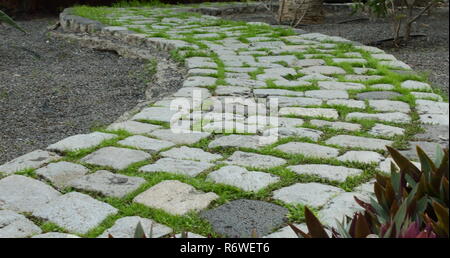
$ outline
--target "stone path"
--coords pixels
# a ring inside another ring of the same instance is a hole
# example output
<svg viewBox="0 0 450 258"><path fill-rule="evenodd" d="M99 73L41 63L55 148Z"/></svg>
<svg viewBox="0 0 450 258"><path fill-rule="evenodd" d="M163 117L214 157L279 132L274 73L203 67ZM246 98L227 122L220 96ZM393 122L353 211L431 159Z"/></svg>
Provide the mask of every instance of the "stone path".
<svg viewBox="0 0 450 258"><path fill-rule="evenodd" d="M178 91L131 116L129 120L112 124L102 131L69 137L49 146L46 150L37 150L0 166L0 237L106 237L110 234L116 237L131 237L138 222L144 225L147 236L163 237L186 230L191 237L214 236L247 237L255 233L262 237L295 237L286 227L287 220L301 224L304 205L316 209L321 220L331 226L359 208L352 197L370 198L372 190L372 178L376 172L389 172L390 162L385 145L400 147L410 157L415 159L413 147L419 145L432 155L437 144L448 145L449 105L404 63L376 48L316 33L302 34L257 23L243 23L223 21L213 16L181 12L174 9L123 9L108 9L104 17L90 17L121 26L107 26L72 15L66 10L61 19L64 30L115 38L134 46L156 45L165 50L171 50L175 58L182 60L188 71L187 78ZM195 11L211 13L215 8L201 7ZM41 229L44 223L50 223L54 232Z"/></svg>

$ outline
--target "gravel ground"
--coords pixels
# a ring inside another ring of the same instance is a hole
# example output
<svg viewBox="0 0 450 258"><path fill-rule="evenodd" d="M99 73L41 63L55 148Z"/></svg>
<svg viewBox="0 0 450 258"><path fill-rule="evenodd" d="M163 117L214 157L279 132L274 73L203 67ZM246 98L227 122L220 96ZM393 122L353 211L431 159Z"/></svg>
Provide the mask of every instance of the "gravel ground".
<svg viewBox="0 0 450 258"><path fill-rule="evenodd" d="M21 155L39 148L44 148L50 144L71 135L88 132L93 127L97 127L111 123L126 111L131 109L141 100L145 99L146 82L149 78L144 69L146 61L122 58L113 53L96 51L80 47L77 44L49 38L46 29L50 24L54 24L55 18L44 18L20 23L30 33L26 36L8 27L0 27L0 164ZM33 53L22 48L36 52ZM35 54L40 55L38 59Z"/></svg>
<svg viewBox="0 0 450 258"><path fill-rule="evenodd" d="M377 46L394 55L399 59L407 63L416 71L424 72L430 75L430 81L437 87L448 93L449 85L449 11L448 7L443 7L435 10L431 16L424 16L415 23L413 33L418 34L425 34L427 37L413 39L406 47L398 48L392 47L392 44L382 44ZM389 22L383 19L371 20L367 19L340 24L338 22L346 21L357 18L362 18L365 16L350 16L350 12L340 11L327 11L325 24L303 26L299 27L309 32L317 32L329 35L339 36L368 45L373 42L392 37L391 32L391 26ZM224 16L224 18L248 21L259 21L274 24L274 21L270 13L258 13L256 14L236 14Z"/></svg>

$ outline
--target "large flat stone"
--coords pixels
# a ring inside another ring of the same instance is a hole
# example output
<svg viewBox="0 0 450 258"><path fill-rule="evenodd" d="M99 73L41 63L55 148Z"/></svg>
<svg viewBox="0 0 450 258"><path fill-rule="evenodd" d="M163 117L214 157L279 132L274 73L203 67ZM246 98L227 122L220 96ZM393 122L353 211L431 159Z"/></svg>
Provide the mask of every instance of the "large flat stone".
<svg viewBox="0 0 450 258"><path fill-rule="evenodd" d="M298 183L296 184L282 188L273 192L273 198L285 202L285 203L297 205L297 204L311 206L309 207L319 208L325 205L330 199L339 194L344 192L342 189L332 186L322 184L318 183Z"/></svg>
<svg viewBox="0 0 450 258"><path fill-rule="evenodd" d="M357 99L362 100L376 100L391 99L396 98L402 96L402 94L396 92L390 91L371 91L367 92L359 93L357 95Z"/></svg>
<svg viewBox="0 0 450 258"><path fill-rule="evenodd" d="M37 150L24 155L23 155L0 166L0 172L3 173L10 174L14 173L28 169L35 169L40 167L52 161L60 159L61 157L54 153L41 150Z"/></svg>
<svg viewBox="0 0 450 258"><path fill-rule="evenodd" d="M321 89L328 90L358 90L365 89L365 88L364 84L359 83L345 82L325 81L320 81L319 80L318 85Z"/></svg>
<svg viewBox="0 0 450 258"><path fill-rule="evenodd" d="M338 160L346 162L355 162L367 164L376 163L378 163L385 159L382 155L376 152L368 151L347 151L347 152L337 158Z"/></svg>
<svg viewBox="0 0 450 258"><path fill-rule="evenodd" d="M136 190L143 184L147 181L143 178L137 177L133 177L117 174L112 173L108 171L103 170L99 170L92 174L86 175L81 178L71 181L69 184L72 188L99 193L105 196L112 197L116 197L120 198L124 197L128 194Z"/></svg>
<svg viewBox="0 0 450 258"><path fill-rule="evenodd" d="M54 185L59 188L63 188L67 186L70 181L77 179L85 175L89 170L83 166L78 164L63 161L55 163L52 163L46 166L36 170L36 174L50 181Z"/></svg>
<svg viewBox="0 0 450 258"><path fill-rule="evenodd" d="M285 144L277 146L276 149L291 154L299 154L303 155L307 157L318 158L330 158L337 157L339 153L339 150L334 148L315 144L300 142L290 142Z"/></svg>
<svg viewBox="0 0 450 258"><path fill-rule="evenodd" d="M172 229L164 225L157 223L150 219L143 218L138 216L132 216L128 217L124 217L117 220L112 227L108 229L99 236L99 238L108 238L110 234L114 238L134 238L136 229L139 223L140 223L143 229L146 238L159 238L172 233Z"/></svg>
<svg viewBox="0 0 450 258"><path fill-rule="evenodd" d="M356 212L365 210L358 204L357 204L354 198L355 196L361 200L367 201L367 199L364 195L356 193L352 193L348 192L349 193L343 193L337 196L331 200L319 211L318 216L319 219L322 223L331 227L337 227L338 223L342 223L346 216L352 217Z"/></svg>
<svg viewBox="0 0 450 258"><path fill-rule="evenodd" d="M433 114L448 115L449 113L449 103L433 101L429 100L416 100L416 108L419 114Z"/></svg>
<svg viewBox="0 0 450 258"><path fill-rule="evenodd" d="M173 118L173 120L177 120L175 115L179 112L176 110L172 110L168 107L149 107L151 108L146 108L144 109L139 113L134 116L133 116L132 120L147 120L152 121L165 122L169 123Z"/></svg>
<svg viewBox="0 0 450 258"><path fill-rule="evenodd" d="M256 97L261 97L263 98L269 96L304 96L304 94L303 92L293 91L281 89L254 89L253 92Z"/></svg>
<svg viewBox="0 0 450 258"><path fill-rule="evenodd" d="M150 135L159 139L172 142L176 144L192 144L197 143L197 142L210 136L211 134L207 132L185 131L184 131L180 133L175 133L170 129L160 129L162 130L157 130L153 131Z"/></svg>
<svg viewBox="0 0 450 258"><path fill-rule="evenodd" d="M307 128L301 128L285 127L281 127L279 128L274 128L268 129L263 132L263 135L267 136L274 135L282 138L289 137L294 137L307 138L313 141L317 142L323 134L324 133L318 130Z"/></svg>
<svg viewBox="0 0 450 258"><path fill-rule="evenodd" d="M90 148L98 146L102 142L117 137L117 135L98 132L94 132L89 134L82 134L76 135L69 137L47 147L48 150L62 152L77 151L77 150Z"/></svg>
<svg viewBox="0 0 450 258"><path fill-rule="evenodd" d="M337 99L348 99L349 97L348 93L346 91L342 90L311 90L305 92L305 96L308 97L320 99L324 100Z"/></svg>
<svg viewBox="0 0 450 258"><path fill-rule="evenodd" d="M83 162L94 165L110 167L114 169L121 170L126 168L131 165L131 164L149 159L151 156L147 153L142 151L123 148L111 147L105 147L90 154L82 159L80 160Z"/></svg>
<svg viewBox="0 0 450 258"><path fill-rule="evenodd" d="M63 233L55 232L48 232L50 233L41 234L32 236L31 238L36 238L53 239L60 239L58 238L65 239L80 238L80 237L76 235Z"/></svg>
<svg viewBox="0 0 450 258"><path fill-rule="evenodd" d="M393 137L399 135L404 135L405 129L397 127L380 124L376 124L369 132L371 134L377 136L382 136Z"/></svg>
<svg viewBox="0 0 450 258"><path fill-rule="evenodd" d="M72 192L57 198L46 204L39 207L33 212L33 216L52 222L63 228L67 229L71 232L84 234L96 227L105 219L109 216L115 214L118 210L108 204L99 201L87 195L76 192Z"/></svg>
<svg viewBox="0 0 450 258"><path fill-rule="evenodd" d="M401 101L383 100L369 100L369 106L373 108L374 110L384 112L399 112L408 113L411 111L409 105L406 103Z"/></svg>
<svg viewBox="0 0 450 258"><path fill-rule="evenodd" d="M238 200L232 201L215 209L202 212L200 216L209 221L213 227L214 231L225 237L237 237L242 238L251 237L254 231L259 236L263 236L269 233L283 224L289 211L286 208L273 204L261 201L240 199L242 200Z"/></svg>
<svg viewBox="0 0 450 258"><path fill-rule="evenodd" d="M254 171L249 171L244 168L236 166L226 166L215 171L210 173L207 178L213 182L222 184L231 185L241 189L245 191L258 191L268 186L269 185L279 181L279 177L271 174L262 172Z"/></svg>
<svg viewBox="0 0 450 258"><path fill-rule="evenodd" d="M449 140L449 126L433 125L422 125L423 129L424 128L425 132L416 135L413 137L419 141L430 141L437 142L443 144L448 144Z"/></svg>
<svg viewBox="0 0 450 258"><path fill-rule="evenodd" d="M7 210L0 210L0 238L23 238L31 236L37 234L39 234L43 231L31 221L24 216L15 212Z"/></svg>
<svg viewBox="0 0 450 258"><path fill-rule="evenodd" d="M279 108L280 107L299 106L313 106L322 105L323 101L321 99L305 97L286 97L282 96L276 97L270 96L270 98L273 98L277 99Z"/></svg>
<svg viewBox="0 0 450 258"><path fill-rule="evenodd" d="M433 160L434 160L436 156L436 152L437 148L442 148L449 147L445 144L441 145L441 144L433 142L415 141L411 141L413 142L409 142L410 148L406 150L402 151L399 152L409 159L415 160L419 160L419 158L417 154L416 147L418 146Z"/></svg>
<svg viewBox="0 0 450 258"><path fill-rule="evenodd" d="M113 131L120 130L124 130L130 133L135 134L147 134L157 129L161 129L161 126L133 121L127 121L123 122L120 122L112 124L111 125L107 127L107 130Z"/></svg>
<svg viewBox="0 0 450 258"><path fill-rule="evenodd" d="M287 162L283 159L268 155L264 155L253 153L238 151L236 151L227 159L224 162L231 165L237 165L246 167L263 168L270 168L280 166Z"/></svg>
<svg viewBox="0 0 450 258"><path fill-rule="evenodd" d="M219 154L215 154L203 151L202 149L196 148L192 148L184 146L182 146L178 148L173 148L164 152L159 153L163 157L176 159L189 160L208 162L209 162L224 158Z"/></svg>
<svg viewBox="0 0 450 258"><path fill-rule="evenodd" d="M449 117L448 115L434 114L422 114L424 115L420 115L420 122L424 124L439 125L445 126L449 126Z"/></svg>
<svg viewBox="0 0 450 258"><path fill-rule="evenodd" d="M171 142L162 140L159 140L139 135L134 135L136 136L131 136L125 139L118 142L120 144L125 146L132 147L152 153L154 153L167 148L175 146L175 144Z"/></svg>
<svg viewBox="0 0 450 258"><path fill-rule="evenodd" d="M60 196L60 193L48 185L40 181L20 175L12 175L0 180L0 209L6 209L18 212L32 212L36 209Z"/></svg>
<svg viewBox="0 0 450 258"><path fill-rule="evenodd" d="M362 128L363 127L359 124L343 122L333 122L322 120L310 120L310 123L315 126L320 127L328 127L337 130L357 131L360 131Z"/></svg>
<svg viewBox="0 0 450 258"><path fill-rule="evenodd" d="M133 201L155 209L161 209L173 215L183 215L191 211L199 211L208 207L211 202L220 197L211 192L207 193L204 193L187 184L174 180L167 180L157 184L135 197Z"/></svg>
<svg viewBox="0 0 450 258"><path fill-rule="evenodd" d="M186 79L183 84L183 87L201 87L212 86L216 84L217 79L213 77L199 76L193 76Z"/></svg>
<svg viewBox="0 0 450 258"><path fill-rule="evenodd" d="M430 90L431 88L432 87L428 84L423 82L411 80L408 80L401 83L401 87L406 89L413 90Z"/></svg>
<svg viewBox="0 0 450 258"><path fill-rule="evenodd" d="M327 103L328 105L335 106L345 106L350 108L354 108L365 109L366 105L364 101L352 100L332 99L334 100L328 100Z"/></svg>
<svg viewBox="0 0 450 258"><path fill-rule="evenodd" d="M335 109L325 108L311 108L291 107L284 107L279 110L279 115L292 115L310 117L319 117L326 118L337 119L339 118L339 114L338 113Z"/></svg>
<svg viewBox="0 0 450 258"><path fill-rule="evenodd" d="M298 174L303 175L313 175L330 180L335 181L343 182L349 177L355 176L360 174L364 171L357 169L349 168L341 166L334 166L323 164L308 164L304 165L298 165L286 167L289 169Z"/></svg>
<svg viewBox="0 0 450 258"><path fill-rule="evenodd" d="M211 163L188 160L183 160L168 158L161 158L156 163L144 166L139 169L140 172L165 172L184 175L192 177L196 176L202 172L214 166L215 165Z"/></svg>
<svg viewBox="0 0 450 258"><path fill-rule="evenodd" d="M333 145L337 145L343 147L355 148L359 148L371 150L385 150L386 146L390 146L393 142L391 141L373 138L369 138L356 136L344 135L339 135L331 138L326 141L327 144Z"/></svg>
<svg viewBox="0 0 450 258"><path fill-rule="evenodd" d="M346 120L350 121L353 120L370 120L381 121L397 123L410 123L412 120L410 116L404 113L399 112L385 113L380 113L374 114L358 112L352 112L347 115Z"/></svg>
<svg viewBox="0 0 450 258"><path fill-rule="evenodd" d="M224 147L249 148L254 149L258 149L264 146L273 143L271 142L265 142L263 137L250 135L227 135L229 136L224 136L217 138L211 142L208 146L209 148Z"/></svg>
<svg viewBox="0 0 450 258"><path fill-rule="evenodd" d="M332 66L311 66L300 70L301 73L308 74L312 74L317 73L325 75L344 74L346 74L345 70L341 69L343 68Z"/></svg>

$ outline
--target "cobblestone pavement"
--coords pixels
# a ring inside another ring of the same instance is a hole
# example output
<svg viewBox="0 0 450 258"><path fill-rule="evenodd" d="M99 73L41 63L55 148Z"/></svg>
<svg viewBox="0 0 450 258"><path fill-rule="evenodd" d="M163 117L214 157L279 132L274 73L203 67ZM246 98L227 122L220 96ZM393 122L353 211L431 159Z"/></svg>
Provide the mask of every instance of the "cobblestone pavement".
<svg viewBox="0 0 450 258"><path fill-rule="evenodd" d="M415 159L414 146L419 145L432 155L438 144L448 146L449 105L422 78L411 71L408 65L376 48L364 46L344 39L315 33L301 34L263 24L224 21L212 16L180 12L174 9L101 9L104 15L93 18L113 26L102 26L99 34L116 38L134 45L156 45L171 51L174 58L183 62L188 70L188 76L177 92L137 112L128 119L92 133L72 136L51 145L46 149L34 151L0 166L0 237L108 237L133 237L136 225L140 222L151 237L165 237L188 230L188 237L203 237L210 234L217 237L247 237L255 233L262 237L296 237L287 227L287 222L303 223L303 206L315 209L321 221L331 226L359 209L352 196L367 199L372 195L372 178L376 172L390 172L390 160L385 145L398 147L410 158ZM90 31L101 25L71 16L69 21L61 17L64 30Z"/></svg>

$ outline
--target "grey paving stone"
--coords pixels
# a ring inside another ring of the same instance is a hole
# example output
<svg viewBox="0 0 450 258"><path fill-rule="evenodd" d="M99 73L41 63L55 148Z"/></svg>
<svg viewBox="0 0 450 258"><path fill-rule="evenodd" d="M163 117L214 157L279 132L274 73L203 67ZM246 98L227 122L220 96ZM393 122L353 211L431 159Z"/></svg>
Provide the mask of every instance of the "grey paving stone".
<svg viewBox="0 0 450 258"><path fill-rule="evenodd" d="M439 102L428 100L416 100L416 108L419 114L433 114L448 115L449 113L449 103Z"/></svg>
<svg viewBox="0 0 450 258"><path fill-rule="evenodd" d="M264 155L253 153L238 151L236 151L227 159L224 162L231 165L237 165L246 167L263 168L270 168L280 166L285 164L286 162L284 159L268 155Z"/></svg>
<svg viewBox="0 0 450 258"><path fill-rule="evenodd" d="M419 160L416 149L416 146L418 146L433 160L435 160L437 147L438 148L442 148L449 147L444 144L444 146L438 143L431 142L417 141L413 141L409 142L409 149L402 151L399 152L408 158L408 159L413 160Z"/></svg>
<svg viewBox="0 0 450 258"><path fill-rule="evenodd" d="M377 168L381 171L390 174L391 172L392 164L394 164L395 168L399 170L399 168L396 163L393 159L388 157L384 161L380 162ZM421 169L421 164L420 162L416 162L412 161L413 164L419 169Z"/></svg>
<svg viewBox="0 0 450 258"><path fill-rule="evenodd" d="M290 142L285 144L277 146L276 149L277 149L284 152L292 154L299 154L303 155L307 157L320 158L330 158L337 157L340 150L333 148L316 144L307 143L299 142Z"/></svg>
<svg viewBox="0 0 450 258"><path fill-rule="evenodd" d="M60 196L60 193L48 185L40 181L20 175L12 175L0 180L0 209L5 209L17 212L32 212L36 209Z"/></svg>
<svg viewBox="0 0 450 258"><path fill-rule="evenodd" d="M387 91L392 90L396 87L394 85L388 84L374 84L369 86L371 87L369 88L380 90L385 90Z"/></svg>
<svg viewBox="0 0 450 258"><path fill-rule="evenodd" d="M107 127L107 130L115 131L116 130L124 130L130 133L135 134L145 134L149 133L154 130L162 128L161 126L133 121L126 121L124 122L114 123Z"/></svg>
<svg viewBox="0 0 450 258"><path fill-rule="evenodd" d="M340 118L338 113L335 109L325 108L312 108L290 107L284 107L279 110L279 115L293 115L300 116L326 118L336 119Z"/></svg>
<svg viewBox="0 0 450 258"><path fill-rule="evenodd" d="M399 123L409 123L412 121L411 117L404 113L399 112L383 113L372 114L359 112L352 112L347 115L346 120L351 121L356 119L356 120L360 119L369 120L381 121Z"/></svg>
<svg viewBox="0 0 450 258"><path fill-rule="evenodd" d="M362 58L332 58L333 62L340 64L341 63L349 63L366 64L367 62L367 60Z"/></svg>
<svg viewBox="0 0 450 258"><path fill-rule="evenodd" d="M436 125L449 126L449 117L448 115L436 114L422 114L424 115L419 115L421 123L426 124Z"/></svg>
<svg viewBox="0 0 450 258"><path fill-rule="evenodd" d="M108 204L99 201L87 195L76 192L71 192L57 198L46 204L42 205L33 212L33 216L52 222L63 228L75 233L85 234L90 230L96 227L105 219L109 216L118 212L118 210Z"/></svg>
<svg viewBox="0 0 450 258"><path fill-rule="evenodd" d="M282 127L278 127L280 128L274 128L268 129L263 132L263 135L266 136L274 135L282 138L289 137L293 137L308 138L313 141L317 142L323 134L323 132L314 129L306 128L283 127Z"/></svg>
<svg viewBox="0 0 450 258"><path fill-rule="evenodd" d="M401 101L383 100L369 100L369 106L376 110L376 111L389 112L399 112L408 113L411 111L409 105L406 103Z"/></svg>
<svg viewBox="0 0 450 258"><path fill-rule="evenodd" d="M344 78L345 80L352 81L365 82L363 81L378 80L382 79L385 77L378 75L364 75L356 74L352 74L350 75L345 75Z"/></svg>
<svg viewBox="0 0 450 258"><path fill-rule="evenodd" d="M204 88L196 87L183 87L173 94L174 97L178 97L183 98L181 97L188 98L199 98L203 100L204 99L211 97L211 94L208 89Z"/></svg>
<svg viewBox="0 0 450 258"><path fill-rule="evenodd" d="M147 153L142 151L123 148L111 147L106 147L96 151L81 159L81 161L89 164L101 166L105 166L110 167L114 169L121 170L126 168L131 165L131 164L149 159L151 156Z"/></svg>
<svg viewBox="0 0 450 258"><path fill-rule="evenodd" d="M186 232L186 236L185 236L180 233L175 235L175 238L195 238L193 239L198 238L207 238L201 235L196 234L191 232Z"/></svg>
<svg viewBox="0 0 450 258"><path fill-rule="evenodd" d="M377 136L384 136L391 137L399 135L404 135L405 129L397 127L380 124L375 124L375 126L368 132L371 134Z"/></svg>
<svg viewBox="0 0 450 258"><path fill-rule="evenodd" d="M359 169L349 168L342 166L334 166L323 164L307 164L305 165L297 165L286 167L289 169L298 174L303 175L303 174L308 175L313 175L330 180L335 181L343 182L349 177L356 176L364 172Z"/></svg>
<svg viewBox="0 0 450 258"><path fill-rule="evenodd" d="M82 134L69 137L47 147L48 150L61 152L78 151L76 150L91 148L97 146L102 142L106 140L112 139L117 137L117 135L98 132L94 132L89 134Z"/></svg>
<svg viewBox="0 0 450 258"><path fill-rule="evenodd" d="M323 101L320 99L315 98L297 97L274 96L273 96L268 97L273 98L277 100L278 102L278 106L281 107L300 106L313 106L322 105Z"/></svg>
<svg viewBox="0 0 450 258"><path fill-rule="evenodd" d="M50 181L54 185L59 188L63 188L67 186L70 181L77 179L85 175L89 170L83 166L78 164L63 161L55 163L52 163L35 171L36 174Z"/></svg>
<svg viewBox="0 0 450 258"><path fill-rule="evenodd" d="M23 238L31 236L35 234L39 234L43 231L31 221L24 216L15 212L7 210L0 210L0 238Z"/></svg>
<svg viewBox="0 0 450 258"><path fill-rule="evenodd" d="M236 237L242 238L251 237L253 231L259 236L263 236L269 233L283 224L289 211L286 208L273 204L261 201L241 199L239 200L235 200L211 210L205 211L200 214L200 216L210 222L215 232L225 237L237 238Z"/></svg>
<svg viewBox="0 0 450 258"><path fill-rule="evenodd" d="M202 76L206 75L206 76L210 75L217 74L217 70L213 69L198 68L194 68L189 70L188 71L188 76Z"/></svg>
<svg viewBox="0 0 450 258"><path fill-rule="evenodd" d="M290 226L286 226L277 231L263 237L264 238L299 238L297 235ZM296 227L300 229L305 232L309 232L305 223L301 223L303 224L292 224Z"/></svg>
<svg viewBox="0 0 450 258"><path fill-rule="evenodd" d="M386 66L388 66L392 68L397 69L411 70L411 67L405 63L401 61L397 60L391 60L387 61L379 61L379 64Z"/></svg>
<svg viewBox="0 0 450 258"><path fill-rule="evenodd" d="M373 138L345 135L337 135L339 136L334 136L326 141L327 144L333 145L337 145L343 147L356 148L360 148L370 150L385 150L386 146L390 146L393 142L391 141Z"/></svg>
<svg viewBox="0 0 450 258"><path fill-rule="evenodd" d="M366 164L377 163L378 163L385 159L382 155L376 152L368 151L347 151L347 152L337 158L338 160L346 162L357 162Z"/></svg>
<svg viewBox="0 0 450 258"><path fill-rule="evenodd" d="M200 173L214 166L215 165L211 163L188 160L183 160L168 158L161 158L156 163L144 166L139 169L140 172L165 172L184 175L192 177L196 176Z"/></svg>
<svg viewBox="0 0 450 258"><path fill-rule="evenodd" d="M216 84L217 79L213 77L201 76L194 76L187 78L183 83L183 87L199 87L212 86Z"/></svg>
<svg viewBox="0 0 450 258"><path fill-rule="evenodd" d="M416 135L413 137L419 141L430 141L437 142L443 144L447 143L448 145L449 139L449 126L435 125L422 125L422 128L424 128L425 132Z"/></svg>
<svg viewBox="0 0 450 258"><path fill-rule="evenodd" d="M367 92L359 93L357 95L357 99L362 100L378 100L391 99L396 98L402 96L402 94L396 92L390 91L371 91Z"/></svg>
<svg viewBox="0 0 450 258"><path fill-rule="evenodd" d="M202 149L196 148L192 148L184 146L182 146L178 148L173 148L164 152L159 153L163 157L177 159L190 160L206 162L210 162L224 158L219 154L215 154L203 151Z"/></svg>
<svg viewBox="0 0 450 258"><path fill-rule="evenodd" d="M247 95L251 93L251 89L247 87L231 86L218 86L215 91L215 94L221 96L219 95L228 96L238 96Z"/></svg>
<svg viewBox="0 0 450 258"><path fill-rule="evenodd" d="M332 198L339 194L345 192L341 189L336 187L318 183L299 183L282 188L273 192L273 198L285 202L285 203L297 205L298 204L311 206L309 207L319 208L323 206Z"/></svg>
<svg viewBox="0 0 450 258"><path fill-rule="evenodd" d="M172 142L176 144L193 144L198 142L201 140L206 138L210 136L211 134L207 132L185 131L181 133L175 133L170 129L163 129L159 130L156 130L150 133L150 135L159 139Z"/></svg>
<svg viewBox="0 0 450 258"><path fill-rule="evenodd" d="M275 183L279 181L279 177L271 174L257 171L248 171L247 169L237 166L226 166L212 172L208 175L207 179L212 181L216 183L229 185L234 186L241 189L245 191L252 191L256 192L266 187L271 184Z"/></svg>
<svg viewBox="0 0 450 258"><path fill-rule="evenodd" d="M164 225L155 222L155 221L137 216L132 216L128 217L124 217L117 220L112 227L106 230L98 238L108 238L110 234L113 238L134 238L136 229L139 223L140 223L143 229L146 238L159 238L172 233L172 229Z"/></svg>
<svg viewBox="0 0 450 258"><path fill-rule="evenodd" d="M121 198L132 192L136 190L143 184L147 181L143 178L137 177L131 177L119 174L115 174L105 170L99 170L92 174L86 175L78 179L73 180L68 184L73 188L81 190L94 192L99 193L105 196Z"/></svg>
<svg viewBox="0 0 450 258"><path fill-rule="evenodd" d="M32 237L30 238L39 238L50 239L54 239L63 238L61 239L70 238L68 239L76 238L80 238L80 237L76 235L63 233L55 232L50 232L43 234L35 235Z"/></svg>
<svg viewBox="0 0 450 258"><path fill-rule="evenodd" d="M335 106L333 105L341 106L345 106L350 108L354 108L365 109L366 107L366 105L364 101L352 100L345 100L336 99L332 100L328 100L327 103L329 105Z"/></svg>
<svg viewBox="0 0 450 258"><path fill-rule="evenodd" d="M172 119L172 117L175 121L176 117L175 115L179 112L176 110L172 110L168 107L150 107L144 109L133 117L132 120L146 120L164 122L170 123Z"/></svg>
<svg viewBox="0 0 450 258"><path fill-rule="evenodd" d="M338 223L342 223L346 216L352 217L354 213L365 210L358 204L357 204L354 198L355 196L361 200L368 201L366 196L361 194L357 193L346 192L348 193L343 193L337 196L328 202L318 213L318 217L322 223L331 227L337 227Z"/></svg>
<svg viewBox="0 0 450 258"><path fill-rule="evenodd" d="M222 136L217 138L209 143L208 147L210 148L223 147L230 147L245 148L258 149L266 145L271 144L271 142L265 142L263 137L250 135L228 135L226 136Z"/></svg>
<svg viewBox="0 0 450 258"><path fill-rule="evenodd" d="M345 70L341 69L343 68L332 66L312 66L300 70L300 72L309 75L307 74L312 74L317 73L325 75L342 74L346 74Z"/></svg>
<svg viewBox="0 0 450 258"><path fill-rule="evenodd" d="M281 89L257 89L253 90L253 92L256 97L261 97L263 98L269 96L304 96L304 94L303 92L293 91Z"/></svg>
<svg viewBox="0 0 450 258"><path fill-rule="evenodd" d="M328 90L358 90L365 89L365 88L364 84L359 83L345 82L325 81L320 81L319 80L318 85L321 89Z"/></svg>
<svg viewBox="0 0 450 258"><path fill-rule="evenodd" d="M205 193L197 190L190 185L174 180L167 180L157 184L135 197L133 201L152 208L161 209L173 215L183 215L191 211L199 211L208 207L211 202L220 197L211 192Z"/></svg>
<svg viewBox="0 0 450 258"><path fill-rule="evenodd" d="M160 150L175 146L175 144L171 142L162 140L159 140L139 135L134 135L136 136L131 136L125 139L118 142L118 144L120 144L124 146L132 147L143 150L148 152L153 153L160 151Z"/></svg>
<svg viewBox="0 0 450 258"><path fill-rule="evenodd" d="M225 82L232 86L248 87L251 88L266 87L266 83L264 81L260 81L249 79L243 79L229 78L225 78Z"/></svg>
<svg viewBox="0 0 450 258"><path fill-rule="evenodd" d="M196 68L217 68L217 64L210 58L206 57L190 57L185 60L186 67L189 69Z"/></svg>
<svg viewBox="0 0 450 258"><path fill-rule="evenodd" d="M340 90L311 90L305 92L305 96L308 97L322 99L326 100L337 99L348 99L349 97L348 93L346 91Z"/></svg>
<svg viewBox="0 0 450 258"><path fill-rule="evenodd" d="M310 120L310 123L315 126L322 127L329 127L338 130L357 131L361 130L362 128L361 124L342 122L331 122L323 120Z"/></svg>
<svg viewBox="0 0 450 258"><path fill-rule="evenodd" d="M40 167L52 161L58 160L62 157L54 153L41 150L38 150L31 152L10 161L0 166L0 173L10 174L14 173L28 169L35 169Z"/></svg>
<svg viewBox="0 0 450 258"><path fill-rule="evenodd" d="M409 92L417 99L431 99L437 101L443 101L443 98L439 95L434 93L422 92Z"/></svg>
<svg viewBox="0 0 450 258"><path fill-rule="evenodd" d="M406 89L413 90L430 90L431 88L431 86L429 84L417 81L412 80L408 80L401 83L401 87Z"/></svg>
<svg viewBox="0 0 450 258"><path fill-rule="evenodd" d="M303 60L298 60L296 63L296 65L301 67L318 66L325 65L325 61L321 59L301 59Z"/></svg>

